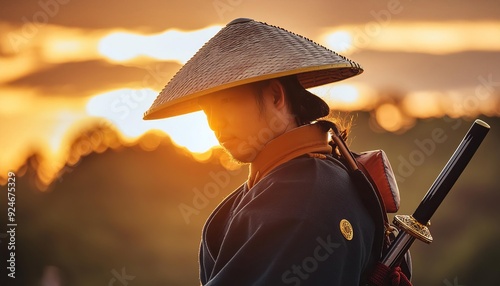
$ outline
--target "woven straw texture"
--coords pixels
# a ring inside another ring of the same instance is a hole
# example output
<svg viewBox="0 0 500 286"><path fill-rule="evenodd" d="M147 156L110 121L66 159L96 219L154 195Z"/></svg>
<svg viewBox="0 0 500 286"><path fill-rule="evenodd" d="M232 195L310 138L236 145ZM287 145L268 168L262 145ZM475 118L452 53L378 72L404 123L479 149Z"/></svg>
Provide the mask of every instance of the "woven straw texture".
<svg viewBox="0 0 500 286"><path fill-rule="evenodd" d="M304 87L309 88L345 79L360 74L363 70L358 64L306 38L278 27L248 19L236 19L223 28L198 51L177 73L160 93L148 111L144 114L144 119L154 119L175 116L199 110L196 98L204 95L243 84L289 75L296 74Z"/></svg>

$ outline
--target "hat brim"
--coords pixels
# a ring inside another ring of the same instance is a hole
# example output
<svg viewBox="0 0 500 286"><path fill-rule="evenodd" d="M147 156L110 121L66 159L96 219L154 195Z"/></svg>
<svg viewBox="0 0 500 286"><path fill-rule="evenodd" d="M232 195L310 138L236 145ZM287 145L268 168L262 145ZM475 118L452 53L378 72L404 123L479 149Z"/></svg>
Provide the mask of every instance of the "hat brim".
<svg viewBox="0 0 500 286"><path fill-rule="evenodd" d="M287 76L292 75L296 75L304 88L310 88L334 82L358 75L364 71L360 66L351 65L350 63L338 63L340 64L322 65L324 66L302 68L273 74L268 74L236 81L210 88L173 100L155 108L152 108L144 114L144 120L151 120L177 116L202 110L198 103L198 99L203 96L234 87L246 84Z"/></svg>

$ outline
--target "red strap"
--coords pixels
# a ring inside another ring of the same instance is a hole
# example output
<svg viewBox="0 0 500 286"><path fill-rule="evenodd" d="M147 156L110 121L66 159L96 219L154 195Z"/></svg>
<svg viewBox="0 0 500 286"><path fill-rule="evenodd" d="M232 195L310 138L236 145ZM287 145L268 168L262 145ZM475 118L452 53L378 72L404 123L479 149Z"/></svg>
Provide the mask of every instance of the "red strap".
<svg viewBox="0 0 500 286"><path fill-rule="evenodd" d="M385 265L379 262L377 263L372 274L369 278L370 285L379 286L412 286L411 282L408 279L399 266L392 269Z"/></svg>

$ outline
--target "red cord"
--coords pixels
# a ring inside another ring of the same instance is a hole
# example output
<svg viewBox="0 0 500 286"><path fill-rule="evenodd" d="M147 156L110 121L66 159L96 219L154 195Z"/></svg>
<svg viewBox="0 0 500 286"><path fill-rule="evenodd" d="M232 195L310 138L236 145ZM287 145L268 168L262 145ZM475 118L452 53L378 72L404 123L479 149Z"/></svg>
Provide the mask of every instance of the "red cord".
<svg viewBox="0 0 500 286"><path fill-rule="evenodd" d="M379 262L377 263L372 274L369 278L370 285L379 286L412 286L411 282L408 279L399 266L392 269L385 265Z"/></svg>

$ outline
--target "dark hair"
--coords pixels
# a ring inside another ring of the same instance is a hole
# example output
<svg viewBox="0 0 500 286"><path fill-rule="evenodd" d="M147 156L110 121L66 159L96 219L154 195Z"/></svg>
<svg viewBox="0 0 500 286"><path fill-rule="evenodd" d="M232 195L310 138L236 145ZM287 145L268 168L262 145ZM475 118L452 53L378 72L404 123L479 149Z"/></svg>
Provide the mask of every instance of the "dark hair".
<svg viewBox="0 0 500 286"><path fill-rule="evenodd" d="M286 101L290 108L292 113L295 117L298 126L304 125L320 119L329 121L333 123L338 127L338 131L343 138L346 139L351 124L351 120L348 120L331 115L329 106L324 100L305 89L295 75L288 76L277 78L284 88L286 96ZM263 88L269 84L269 80L253 83L256 90L257 100L260 108L263 108Z"/></svg>
<svg viewBox="0 0 500 286"><path fill-rule="evenodd" d="M289 76L278 78L278 79L283 86L292 112L296 117L298 125L308 124L313 121L326 116L330 113L330 109L326 102L317 96L306 90L301 84L295 75Z"/></svg>

